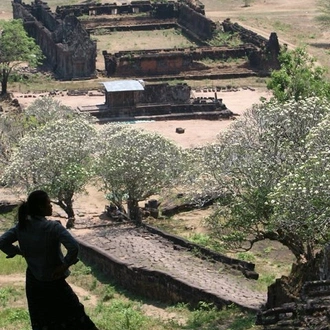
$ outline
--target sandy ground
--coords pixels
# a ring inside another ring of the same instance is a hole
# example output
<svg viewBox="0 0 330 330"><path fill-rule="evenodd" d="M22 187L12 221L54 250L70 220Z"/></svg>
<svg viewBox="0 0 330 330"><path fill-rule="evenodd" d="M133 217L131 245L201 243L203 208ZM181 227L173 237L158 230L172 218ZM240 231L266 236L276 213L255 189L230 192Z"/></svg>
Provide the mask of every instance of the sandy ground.
<svg viewBox="0 0 330 330"><path fill-rule="evenodd" d="M144 129L159 133L171 140L177 143L184 148L196 146L204 145L215 140L218 133L227 128L232 122L232 120L213 121L205 120L170 120L168 121L138 122L135 125ZM254 104L260 103L260 97L269 98L271 95L269 91L263 90L240 89L236 91L225 91L217 92L217 97L223 99L223 103L232 111L236 114L240 115ZM104 104L105 96L77 96L57 95L53 98L66 105L77 109L80 106ZM28 106L39 97L46 94L26 94L14 93L14 97L17 99L24 108ZM192 97L206 97L210 96L214 97L214 92L192 92ZM178 127L184 128L185 132L182 134L175 133Z"/></svg>
<svg viewBox="0 0 330 330"><path fill-rule="evenodd" d="M145 129L159 133L171 140L177 143L184 148L204 145L214 141L219 133L227 128L232 122L232 120L213 121L207 120L185 120L183 121L177 120L172 121L137 123L136 125ZM226 92L218 93L218 98L222 98L228 109L239 115L254 104L260 103L260 97L270 98L271 94L266 91L239 90L235 92ZM179 127L185 128L184 134L177 134L175 129Z"/></svg>

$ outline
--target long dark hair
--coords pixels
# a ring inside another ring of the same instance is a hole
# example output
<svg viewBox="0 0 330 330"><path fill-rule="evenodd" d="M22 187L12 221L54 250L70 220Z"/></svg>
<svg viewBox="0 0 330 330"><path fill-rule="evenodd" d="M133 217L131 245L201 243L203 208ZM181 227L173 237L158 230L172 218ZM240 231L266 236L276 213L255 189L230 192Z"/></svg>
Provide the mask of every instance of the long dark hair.
<svg viewBox="0 0 330 330"><path fill-rule="evenodd" d="M28 200L24 202L19 206L18 213L18 218L19 228L23 230L26 226L27 217L30 216L40 215L41 207L43 207L47 202L49 198L47 193L45 191L41 190L37 190L30 193L30 194L27 199Z"/></svg>

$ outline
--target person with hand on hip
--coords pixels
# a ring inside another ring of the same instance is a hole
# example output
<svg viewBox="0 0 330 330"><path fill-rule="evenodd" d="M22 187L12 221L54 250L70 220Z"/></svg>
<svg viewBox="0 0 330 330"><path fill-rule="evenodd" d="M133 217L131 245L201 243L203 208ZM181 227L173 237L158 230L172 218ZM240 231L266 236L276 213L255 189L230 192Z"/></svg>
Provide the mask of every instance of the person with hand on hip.
<svg viewBox="0 0 330 330"><path fill-rule="evenodd" d="M17 225L5 232L0 238L0 249L10 258L21 254L27 262L26 279L26 294L31 323L33 330L99 330L85 312L84 307L66 280L70 273L69 267L78 261L79 244L65 227L58 221L47 220L46 216L52 215L52 207L50 199L47 193L41 190L36 190L29 195L27 201L20 205L18 211L18 221ZM66 255L64 256L61 248L62 244L66 250ZM13 244L18 241L18 246Z"/></svg>

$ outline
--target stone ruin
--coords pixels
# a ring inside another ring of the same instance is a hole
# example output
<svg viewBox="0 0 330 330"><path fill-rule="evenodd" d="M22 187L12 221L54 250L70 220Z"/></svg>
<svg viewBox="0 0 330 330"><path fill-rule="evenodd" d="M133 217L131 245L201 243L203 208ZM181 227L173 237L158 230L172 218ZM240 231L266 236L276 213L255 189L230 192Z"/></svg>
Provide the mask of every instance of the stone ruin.
<svg viewBox="0 0 330 330"><path fill-rule="evenodd" d="M19 0L13 0L13 17L22 19L26 30L37 42L46 56L46 60L58 78L65 80L95 78L96 74L96 42L91 39L90 35L97 29L109 31L128 30L152 30L163 28L176 27L190 39L195 41L198 46L193 48L179 49L165 49L138 51L124 51L113 54L103 49L104 63L103 74L108 77L142 77L146 79L155 77L159 80L165 75L167 79L186 78L186 71L191 72L190 77L195 79L214 78L237 78L247 76L260 76L268 75L270 69L278 68L277 56L279 51L279 45L276 34L272 33L268 40L232 22L228 19L222 23L216 23L206 17L203 4L199 1L183 0L179 2L170 1L166 2L134 1L130 3L119 5L115 3L101 4L92 3L57 7L54 14L46 3L39 0L35 0L30 6ZM246 64L228 71L224 68L214 69L198 62L206 57L215 60L223 60L229 58L248 58ZM244 43L238 47L232 47L225 45L218 47L210 46L209 42L216 34L222 32L236 33ZM135 16L139 13L144 13L144 16Z"/></svg>
<svg viewBox="0 0 330 330"><path fill-rule="evenodd" d="M307 329L322 330L330 329L330 280L321 280L319 281L309 281L304 284L300 297L297 301L284 303L277 307L269 308L258 313L256 323L258 325L262 325L264 330L305 330Z"/></svg>
<svg viewBox="0 0 330 330"><path fill-rule="evenodd" d="M14 19L22 19L24 27L28 34L35 39L46 57L46 61L58 79L68 80L81 79L88 79L96 77L96 57L97 53L96 42L91 39L86 30L75 16L69 15L62 19L58 18L56 14L52 13L47 4L39 0L35 0L31 5L24 4L21 0L15 0L12 2Z"/></svg>
<svg viewBox="0 0 330 330"><path fill-rule="evenodd" d="M91 3L57 7L54 14L45 2L37 0L28 5L19 0L13 0L13 17L22 19L26 30L38 43L46 57L46 61L58 79L67 80L93 79L99 74L116 79L134 77L146 81L146 91L139 96L139 106L109 110L109 105L84 109L99 117L111 117L158 116L158 118L177 118L180 112L180 118L200 118L209 119L230 118L234 115L215 97L210 100L197 100L192 103L188 96L184 103L176 98L156 99L151 89L159 89L165 95L173 94L173 89L163 85L155 86L149 82L173 79L224 79L254 76L268 76L271 69L278 68L277 56L280 49L276 34L272 33L268 40L227 19L221 24L212 21L205 16L204 5L198 1L189 0L161 2L135 1L118 5L114 3L101 4ZM198 46L186 48L164 49L137 51L123 51L113 54L103 49L104 69L97 73L96 66L97 44L90 37L98 28L105 31L132 30L151 30L174 27L178 29ZM216 34L224 32L235 34L243 41L242 45L235 47L224 45L219 47L211 46L209 42ZM205 58L217 61L240 57L244 63L235 67L220 66L211 67L201 62ZM179 95L182 88L179 83L176 88ZM223 110L219 115L218 110ZM153 101L147 100L151 97Z"/></svg>
<svg viewBox="0 0 330 330"><path fill-rule="evenodd" d="M147 83L143 82L144 89L139 91L135 90L129 90L110 92L105 92L105 104L94 106L79 106L80 112L88 112L97 118L99 122L116 121L141 120L165 120L206 119L211 120L234 119L236 114L227 108L222 99L217 97L217 90L214 91L214 96L194 98L191 97L191 87L184 83L172 85L166 82L158 83Z"/></svg>
<svg viewBox="0 0 330 330"><path fill-rule="evenodd" d="M179 30L189 39L196 43L197 47L165 49L148 49L141 51L130 50L113 53L103 50L105 69L104 74L108 77L142 77L149 79L165 79L186 78L188 71L190 79L203 79L236 78L250 76L260 76L269 75L269 70L280 67L277 60L280 47L275 33L271 33L269 41L253 32L233 23L228 19L221 23L216 23L205 17L204 6L201 2L195 3L188 0L177 2L171 1L166 3L132 2L124 7L113 4L102 5L92 9L87 5L57 7L57 12L62 17L73 14L80 18L87 31L91 34L98 29L102 29L103 33L116 31L139 30L154 30L174 27ZM238 35L244 44L234 47L226 45L220 46L211 46L210 42L215 35L226 32ZM200 62L204 59L211 59L215 61L224 61L230 58L241 59L247 63L228 70L223 67L211 67ZM132 14L141 12L149 14L146 16L136 16ZM103 18L109 13L118 13L113 15ZM118 17L122 12L127 14Z"/></svg>

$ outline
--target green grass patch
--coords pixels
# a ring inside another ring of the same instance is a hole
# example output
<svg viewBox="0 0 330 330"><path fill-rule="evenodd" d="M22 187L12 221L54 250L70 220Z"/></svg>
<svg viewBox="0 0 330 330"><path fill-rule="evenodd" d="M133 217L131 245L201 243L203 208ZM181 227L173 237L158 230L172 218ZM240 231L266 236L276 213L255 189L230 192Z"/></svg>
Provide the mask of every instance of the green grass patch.
<svg viewBox="0 0 330 330"><path fill-rule="evenodd" d="M7 259L5 254L1 252L0 253L0 275L19 274L24 274L26 269L26 263L25 259L21 256L17 256L13 258Z"/></svg>
<svg viewBox="0 0 330 330"><path fill-rule="evenodd" d="M14 226L16 222L16 219L17 209L14 209L12 212L0 214L0 232L3 232Z"/></svg>
<svg viewBox="0 0 330 330"><path fill-rule="evenodd" d="M236 254L236 258L244 261L251 262L255 262L256 260L256 258L254 254L250 252L240 252Z"/></svg>
<svg viewBox="0 0 330 330"><path fill-rule="evenodd" d="M31 329L29 316L28 311L24 308L6 308L1 310L0 311L0 329L3 330L29 330Z"/></svg>
<svg viewBox="0 0 330 330"><path fill-rule="evenodd" d="M255 317L254 313L244 312L242 311L234 305L230 305L221 310L219 310L211 304L203 302L200 302L197 308L189 311L187 315L187 321L185 325L182 325L180 329L199 330L214 330L218 329L225 330L238 330L261 329L260 327L255 326ZM187 313L188 309L187 305L182 304L178 304L176 308L171 309L175 311L179 311L182 313Z"/></svg>
<svg viewBox="0 0 330 330"><path fill-rule="evenodd" d="M5 286L3 285L0 289L0 306L3 308L7 308L13 306L16 302L21 300L22 296L26 295L25 294L24 282L21 283L21 285L17 285L13 286L14 285Z"/></svg>
<svg viewBox="0 0 330 330"><path fill-rule="evenodd" d="M190 235L189 234L188 239L194 243L210 249L220 253L224 252L224 250L220 242L219 241L214 239L209 235L201 233L194 233Z"/></svg>
<svg viewBox="0 0 330 330"><path fill-rule="evenodd" d="M99 304L95 310L95 315L93 319L95 320L100 328L104 330L116 330L125 329L129 330L150 329L157 327L157 322L147 317L139 310L139 306L129 301L117 300L112 300L111 304Z"/></svg>

